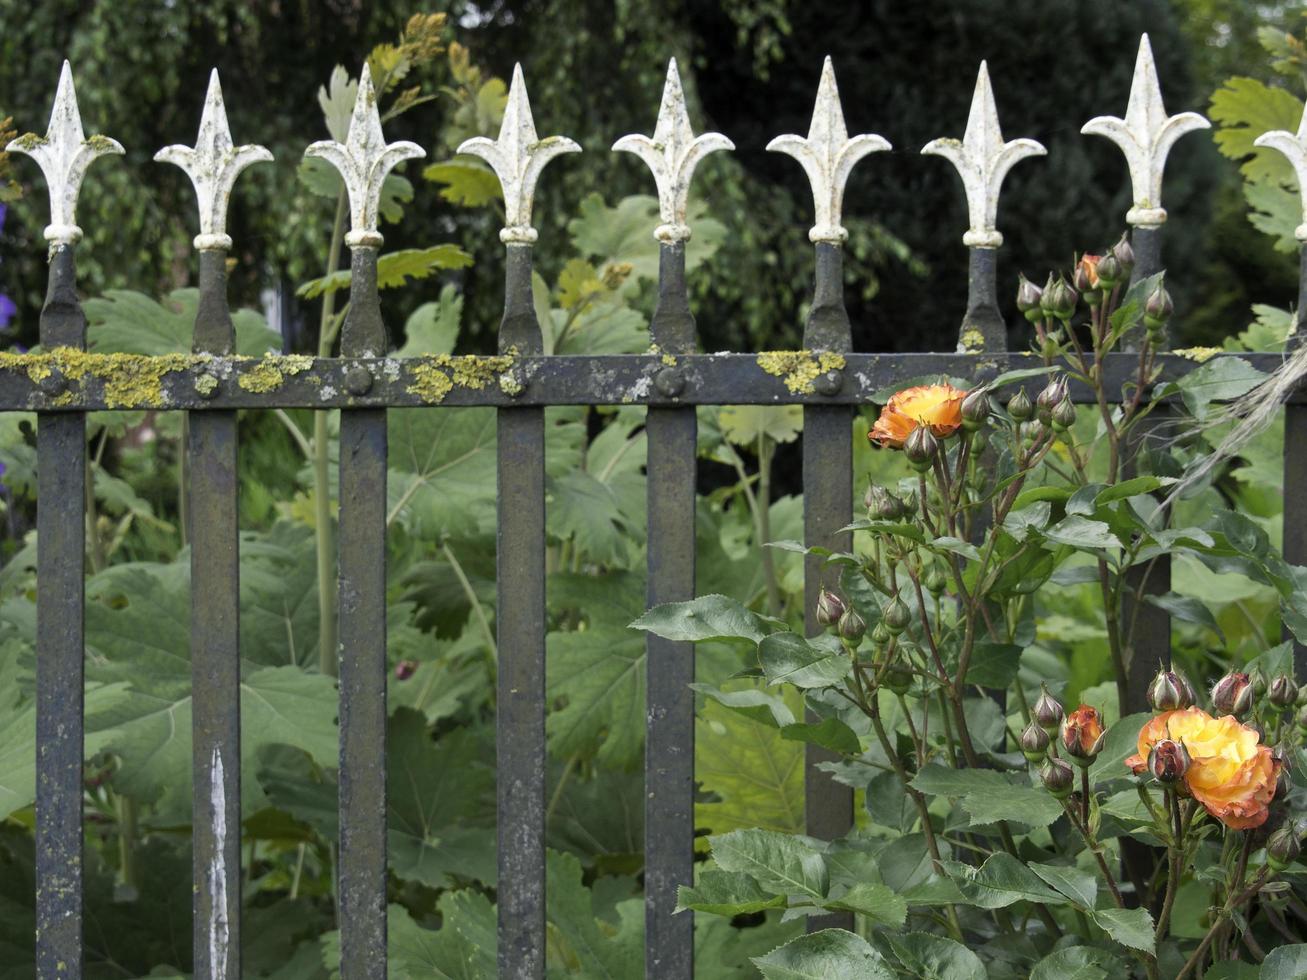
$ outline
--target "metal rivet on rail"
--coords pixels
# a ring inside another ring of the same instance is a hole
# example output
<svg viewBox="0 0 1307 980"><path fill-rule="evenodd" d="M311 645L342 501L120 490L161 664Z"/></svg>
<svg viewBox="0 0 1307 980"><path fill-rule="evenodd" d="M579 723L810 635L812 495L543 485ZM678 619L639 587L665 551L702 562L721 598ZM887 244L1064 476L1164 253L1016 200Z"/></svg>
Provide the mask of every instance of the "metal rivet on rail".
<svg viewBox="0 0 1307 980"><path fill-rule="evenodd" d="M66 392L68 385L64 376L56 369L51 369L51 373L39 381L38 385L40 392L48 397L56 397Z"/></svg>
<svg viewBox="0 0 1307 980"><path fill-rule="evenodd" d="M193 382L196 393L205 400L210 400L216 396L220 388L220 383L217 377L206 371L196 375Z"/></svg>
<svg viewBox="0 0 1307 980"><path fill-rule="evenodd" d="M832 396L838 393L843 385L843 373L841 369L836 368L823 373L815 379L814 385L817 393L827 396Z"/></svg>
<svg viewBox="0 0 1307 980"><path fill-rule="evenodd" d="M668 398L674 398L680 395L685 387L685 377L679 368L668 366L662 368L655 377L654 382L659 393Z"/></svg>
<svg viewBox="0 0 1307 980"><path fill-rule="evenodd" d="M369 392L373 383L373 376L366 368L357 365L348 369L344 376L344 384L347 391L351 394L357 396L363 396Z"/></svg>

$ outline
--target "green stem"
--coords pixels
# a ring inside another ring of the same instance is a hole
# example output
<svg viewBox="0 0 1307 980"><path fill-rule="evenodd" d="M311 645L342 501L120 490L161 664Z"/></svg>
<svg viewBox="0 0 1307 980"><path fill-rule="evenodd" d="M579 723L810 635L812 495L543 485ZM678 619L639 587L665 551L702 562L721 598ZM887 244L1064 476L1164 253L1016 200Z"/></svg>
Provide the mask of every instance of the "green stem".
<svg viewBox="0 0 1307 980"><path fill-rule="evenodd" d="M772 448L766 435L761 432L758 437L757 449L759 464L759 479L757 504L758 544L767 592L769 612L772 616L780 616L782 612L780 591L776 576L773 555L766 545L771 540L770 517L770 497Z"/></svg>
<svg viewBox="0 0 1307 980"><path fill-rule="evenodd" d="M491 682L491 697L493 701L495 687L494 683L497 673L498 650L495 633L490 625L483 606L471 585L461 565L447 543L442 543L441 548L443 554L454 572L479 624L488 653L487 666Z"/></svg>
<svg viewBox="0 0 1307 980"><path fill-rule="evenodd" d="M333 677L338 675L337 628L335 608L334 540L329 479L328 415L324 410L314 413L313 461L314 466L316 564L319 614L318 649L320 673ZM327 261L326 275L331 275L339 265L347 210L347 198L343 189L339 194ZM334 332L331 327L334 318L335 292L324 293L319 330L318 357L330 357Z"/></svg>
<svg viewBox="0 0 1307 980"><path fill-rule="evenodd" d="M119 795L116 801L118 820L118 840L120 864L118 881L124 900L135 900L139 895L139 879L136 858L136 840L138 835L137 806L136 801L127 796Z"/></svg>

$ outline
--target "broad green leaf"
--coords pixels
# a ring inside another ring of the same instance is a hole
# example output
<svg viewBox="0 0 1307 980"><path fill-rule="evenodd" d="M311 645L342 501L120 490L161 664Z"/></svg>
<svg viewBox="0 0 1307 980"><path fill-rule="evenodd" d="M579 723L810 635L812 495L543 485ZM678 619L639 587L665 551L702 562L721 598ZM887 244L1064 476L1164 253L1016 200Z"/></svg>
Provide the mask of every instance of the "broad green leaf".
<svg viewBox="0 0 1307 980"><path fill-rule="evenodd" d="M763 436L775 443L789 443L797 438L803 427L803 410L801 405L745 405L721 407L719 414L719 421L722 433L733 444L748 448L756 448L759 437Z"/></svg>
<svg viewBox="0 0 1307 980"><path fill-rule="evenodd" d="M550 851L547 857L548 886L546 890L547 916L552 929L551 936L562 945L566 960L574 961L582 976L613 979L639 976L643 967L644 945L644 906L640 899L622 901L616 906L619 922L616 929L597 919L592 903L592 892L582 884L582 866L575 856Z"/></svg>
<svg viewBox="0 0 1307 980"><path fill-rule="evenodd" d="M172 291L161 303L141 293L127 290L108 290L100 296L86 300L83 304L88 323L88 347L95 353L132 353L154 355L191 352L195 319L199 301L198 289L185 288ZM270 351L280 351L282 342L280 335L269 327L260 313L242 308L232 314L236 335L236 353L248 356L259 356Z"/></svg>
<svg viewBox="0 0 1307 980"><path fill-rule="evenodd" d="M460 327L463 299L453 284L446 284L442 289L438 300L421 304L407 319L404 330L405 342L396 352L396 357L413 357L423 355L451 354L455 347Z"/></svg>
<svg viewBox="0 0 1307 980"><path fill-rule="evenodd" d="M407 285L410 280L424 279L442 270L468 268L472 263L472 257L459 246L447 243L422 249L404 249L380 255L377 261L377 289L387 289ZM296 291L296 295L304 299L312 300L325 294L349 289L352 279L351 269L341 269L330 274L304 283Z"/></svg>
<svg viewBox="0 0 1307 980"><path fill-rule="evenodd" d="M323 158L315 157L302 157L296 175L300 183L314 195L335 201L344 188L338 170ZM383 221L393 224L399 222L403 215L403 205L412 201L414 194L412 184L405 178L394 171L386 175L383 181L379 207L379 215Z"/></svg>
<svg viewBox="0 0 1307 980"><path fill-rule="evenodd" d="M1177 482L1175 478L1144 475L1123 481L1100 490L1094 498L1095 505L1099 506L1140 494L1151 493L1170 486Z"/></svg>
<svg viewBox="0 0 1307 980"><path fill-rule="evenodd" d="M442 185L439 194L446 201L464 207L481 207L502 199L501 185L497 175L479 158L461 154L452 159L432 164L423 169L422 175L426 180Z"/></svg>
<svg viewBox="0 0 1307 980"><path fill-rule="evenodd" d="M759 659L769 685L788 683L801 688L820 688L829 687L842 681L852 669L852 660L842 649L833 652L829 647L816 645L798 634L782 631L766 636L759 644Z"/></svg>
<svg viewBox="0 0 1307 980"><path fill-rule="evenodd" d="M1064 898L1049 887L1034 873L1021 862L1005 852L999 852L990 856L980 868L958 862L945 862L944 867L968 902L984 909L1004 908L1020 901L1038 902L1045 904L1064 904Z"/></svg>
<svg viewBox="0 0 1307 980"><path fill-rule="evenodd" d="M814 724L801 723L788 725L781 728L781 736L786 739L816 744L835 752L850 755L857 755L862 751L858 736L846 723L835 717L831 717Z"/></svg>
<svg viewBox="0 0 1307 980"><path fill-rule="evenodd" d="M387 413L389 444L388 514L408 525L415 533L431 540L493 534L496 525L495 506L496 466L495 460L496 426L494 410L479 408L443 408L438 411L415 409L392 409Z"/></svg>
<svg viewBox="0 0 1307 980"><path fill-rule="evenodd" d="M754 721L778 728L795 725L795 716L780 695L762 689L750 688L735 690L721 690L710 685L692 684L692 688Z"/></svg>
<svg viewBox="0 0 1307 980"><path fill-rule="evenodd" d="M1224 633L1211 612L1202 602L1195 598L1169 592L1163 595L1147 595L1144 601L1165 611L1173 619L1200 625L1212 630L1222 642L1226 642Z"/></svg>
<svg viewBox="0 0 1307 980"><path fill-rule="evenodd" d="M770 622L747 608L737 601L723 595L706 595L686 602L668 603L656 606L630 624L631 628L649 631L670 640L698 642L708 640L747 640L758 644L770 631Z"/></svg>
<svg viewBox="0 0 1307 980"><path fill-rule="evenodd" d="M798 937L766 955L752 959L765 980L830 980L837 977L841 980L894 980L895 975L879 952L858 935L844 930L828 929Z"/></svg>
<svg viewBox="0 0 1307 980"><path fill-rule="evenodd" d="M1044 535L1049 541L1077 548L1093 550L1121 547L1121 543L1111 530L1108 524L1076 515L1065 518L1057 524L1045 530Z"/></svg>
<svg viewBox="0 0 1307 980"><path fill-rule="evenodd" d="M550 479L547 490L547 526L551 534L561 540L572 540L583 555L594 563L608 566L626 564L631 539L630 522L622 509L622 502L614 487L588 472L575 470Z"/></svg>
<svg viewBox="0 0 1307 980"><path fill-rule="evenodd" d="M803 922L796 920L784 923L778 914L772 913L761 923L739 928L732 926L729 920L714 916L696 916L695 929L694 969L696 980L756 980L757 973L751 962L752 957L760 956L803 933Z"/></svg>
<svg viewBox="0 0 1307 980"><path fill-rule="evenodd" d="M987 974L981 959L968 948L948 938L925 933L896 933L886 932L885 937L894 953L910 976L931 978L931 980L987 980Z"/></svg>
<svg viewBox="0 0 1307 980"><path fill-rule="evenodd" d="M1307 944L1282 945L1271 950L1262 964L1260 980L1297 980L1307 975Z"/></svg>
<svg viewBox="0 0 1307 980"><path fill-rule="evenodd" d="M470 889L444 893L438 901L443 927L434 931L418 925L405 906L395 903L387 907L387 957L390 976L429 978L433 980L478 980L493 975L496 969L496 936L494 908L484 895ZM340 980L340 931L333 931L321 937L322 959L333 980Z"/></svg>
<svg viewBox="0 0 1307 980"><path fill-rule="evenodd" d="M644 802L642 773L638 771L630 773L596 768L588 779L569 778L561 785L556 783L550 795L557 794L547 826L547 843L552 849L573 853L589 866L639 868L644 846ZM558 771L560 778L563 768L560 764Z"/></svg>
<svg viewBox="0 0 1307 980"><path fill-rule="evenodd" d="M787 833L804 832L804 744L783 739L775 727L754 720L715 701L707 701L695 722L696 776L704 793L716 799L695 802L695 825L721 833L741 828L760 827ZM792 691L788 699L791 716L802 708L796 693ZM747 681L732 681L729 688L746 691Z"/></svg>
<svg viewBox="0 0 1307 980"><path fill-rule="evenodd" d="M878 925L900 928L906 920L908 901L880 882L861 881L854 884L841 893L833 892L831 897L822 904L824 908L836 910L849 911L866 917Z"/></svg>
<svg viewBox="0 0 1307 980"><path fill-rule="evenodd" d="M328 131L335 142L343 143L347 140L350 122L357 95L358 81L351 78L344 66L338 64L334 68L327 84L319 88L318 97Z"/></svg>
<svg viewBox="0 0 1307 980"><path fill-rule="evenodd" d="M1091 912L1092 919L1117 942L1127 947L1149 953L1155 952L1154 921L1148 910L1143 908L1124 909L1110 908Z"/></svg>
<svg viewBox="0 0 1307 980"><path fill-rule="evenodd" d="M588 257L631 264L636 277L655 282L658 275L659 247L651 232L659 222L657 201L653 196L639 195L622 198L615 207L608 207L600 194L592 192L581 201L578 216L569 222L568 229L579 252ZM706 208L701 200L691 199L687 218L696 231L686 246L686 270L690 273L717 250L726 233L725 226L706 215Z"/></svg>
<svg viewBox="0 0 1307 980"><path fill-rule="evenodd" d="M1074 903L1085 909L1093 909L1096 903L1098 882L1094 874L1074 866L1053 865L1030 862L1025 865L1048 884Z"/></svg>
<svg viewBox="0 0 1307 980"><path fill-rule="evenodd" d="M972 826L1009 821L1033 827L1046 826L1056 821L1063 813L1062 805L1043 789L1014 783L1002 774L993 770L969 769L953 770L931 763L919 771L912 781L913 787L924 793L959 798L963 809L970 815Z"/></svg>
<svg viewBox="0 0 1307 980"><path fill-rule="evenodd" d="M829 872L823 855L798 837L775 831L752 828L709 837L713 857L722 870L749 873L763 888L786 894L804 895L818 904L825 898L829 887Z"/></svg>
<svg viewBox="0 0 1307 980"><path fill-rule="evenodd" d="M1109 950L1088 946L1071 946L1059 950L1040 960L1032 970L1029 980L1105 980L1113 976L1124 976L1128 967L1121 957Z"/></svg>
<svg viewBox="0 0 1307 980"><path fill-rule="evenodd" d="M709 868L700 872L695 887L679 886L676 911L691 910L729 916L753 913L769 908L783 908L786 903L785 896L764 891L750 874L739 872L732 872Z"/></svg>
<svg viewBox="0 0 1307 980"><path fill-rule="evenodd" d="M1206 418L1211 402L1235 400L1266 381L1267 375L1254 367L1246 360L1236 357L1221 357L1200 366L1176 381L1173 386L1180 394L1190 414L1200 421Z"/></svg>
<svg viewBox="0 0 1307 980"><path fill-rule="evenodd" d="M966 683L1001 690L1011 685L1019 673L1022 653L1022 648L1014 644L1005 644L986 642L977 642L974 646L972 657L967 670Z"/></svg>
<svg viewBox="0 0 1307 980"><path fill-rule="evenodd" d="M646 654L643 638L629 632L600 627L588 630L551 632L547 638L547 694L552 702L563 704L551 711L545 724L551 753L564 759L576 754L597 759L603 765L616 768L632 768L642 759L644 731L645 675Z"/></svg>
<svg viewBox="0 0 1307 980"><path fill-rule="evenodd" d="M1254 78L1238 76L1227 79L1211 96L1210 118L1219 125L1213 137L1221 153L1230 159L1241 161L1240 169L1246 180L1271 181L1292 185L1294 180L1293 170L1283 155L1270 148L1255 146L1255 139L1269 130L1284 130L1296 132L1303 113L1303 101L1284 88L1268 85Z"/></svg>

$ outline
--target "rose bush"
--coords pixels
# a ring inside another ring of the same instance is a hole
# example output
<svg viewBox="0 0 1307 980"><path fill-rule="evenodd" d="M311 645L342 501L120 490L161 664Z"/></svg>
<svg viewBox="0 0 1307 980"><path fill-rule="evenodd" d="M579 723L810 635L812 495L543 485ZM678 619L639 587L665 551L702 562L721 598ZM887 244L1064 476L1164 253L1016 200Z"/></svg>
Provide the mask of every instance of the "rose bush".
<svg viewBox="0 0 1307 980"><path fill-rule="evenodd" d="M632 625L676 639L744 644L736 683L698 688L718 708L836 754L823 768L863 800L854 826L844 838L825 842L763 826L710 836L711 861L681 891L681 908L732 917L783 907L787 917L851 913L853 932L828 928L794 940L758 961L766 976L1012 978L1249 976L1236 961L1266 959L1271 977L1289 976L1265 950L1307 937L1307 890L1297 899L1301 802L1286 776L1298 766L1307 718L1298 719L1291 645L1265 641L1282 624L1307 641L1307 570L1289 566L1271 547L1265 529L1214 489L1223 466L1214 400L1239 398L1267 379L1249 366L1203 365L1175 383L1160 383L1157 365L1172 307L1160 274L1129 285L1134 255L1125 239L1038 287L1022 278L1016 303L1034 327L1036 364L978 384L933 377L888 391L866 434L882 476L866 487L865 517L848 526L852 543L837 551L782 540L773 547L820 558L824 583L809 622L766 616L721 595L653 608ZM1237 649L1222 650L1231 621L1218 619L1222 585L1197 598L1195 568L1223 583L1238 577L1266 591L1270 621ZM1139 626L1154 605L1180 626L1173 651L1157 648ZM1213 684L1209 714L1172 655L1183 657L1194 676L1216 662L1232 669ZM1131 374L1119 390L1109 390L1101 365L1132 338ZM1161 554L1173 561L1175 592L1149 578ZM1163 404L1169 417L1165 431L1152 421ZM1137 657L1158 672L1143 683ZM1075 638L1056 655L1058 632Z"/></svg>

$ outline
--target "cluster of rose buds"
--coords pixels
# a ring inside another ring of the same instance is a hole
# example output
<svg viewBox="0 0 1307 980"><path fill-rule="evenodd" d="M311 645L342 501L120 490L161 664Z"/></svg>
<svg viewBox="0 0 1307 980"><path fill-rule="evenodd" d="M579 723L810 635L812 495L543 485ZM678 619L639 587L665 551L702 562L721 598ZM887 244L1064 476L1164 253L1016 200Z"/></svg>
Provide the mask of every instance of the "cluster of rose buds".
<svg viewBox="0 0 1307 980"><path fill-rule="evenodd" d="M1062 705L1044 686L1030 711L1031 720L1020 736L1021 751L1030 762L1040 764L1039 777L1048 791L1060 799L1066 798L1075 788L1075 772L1072 764L1088 768L1101 752L1105 737L1105 728L1102 714L1097 708L1083 704L1068 714Z"/></svg>
<svg viewBox="0 0 1307 980"><path fill-rule="evenodd" d="M1059 375L1050 380L1033 404L1024 389L1019 389L1007 402L1007 412L1019 424L1021 437L1032 444L1040 439L1048 429L1058 432L1064 432L1072 426L1076 419L1076 411L1065 376Z"/></svg>
<svg viewBox="0 0 1307 980"><path fill-rule="evenodd" d="M833 628L842 639L855 646L860 642L866 631L866 622L851 604L846 602L838 595L823 588L819 593L816 605L816 620L823 628Z"/></svg>

